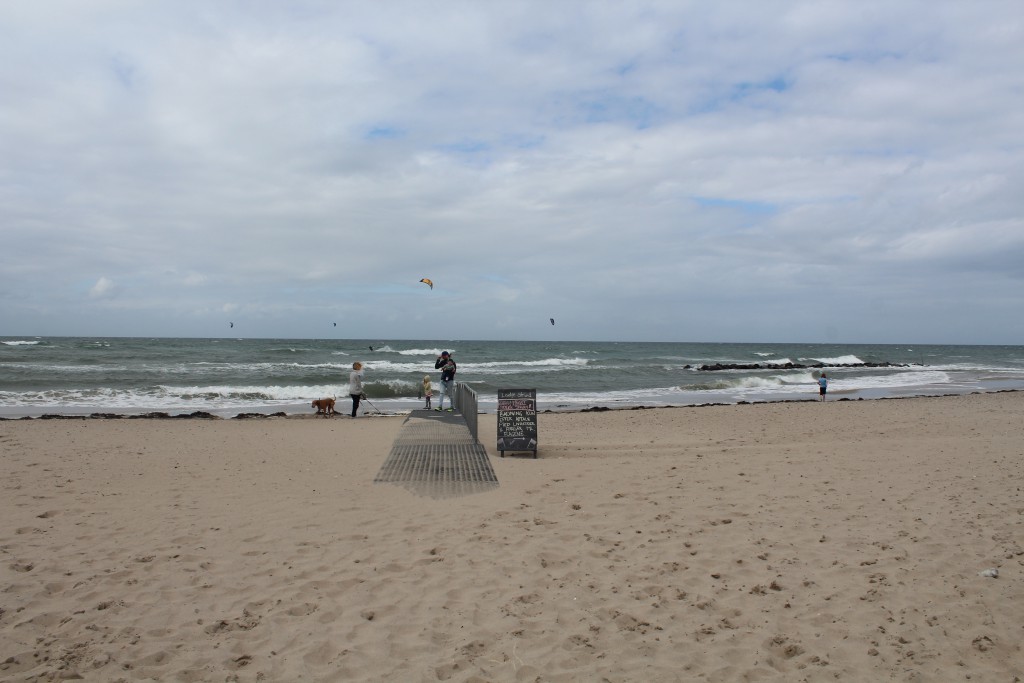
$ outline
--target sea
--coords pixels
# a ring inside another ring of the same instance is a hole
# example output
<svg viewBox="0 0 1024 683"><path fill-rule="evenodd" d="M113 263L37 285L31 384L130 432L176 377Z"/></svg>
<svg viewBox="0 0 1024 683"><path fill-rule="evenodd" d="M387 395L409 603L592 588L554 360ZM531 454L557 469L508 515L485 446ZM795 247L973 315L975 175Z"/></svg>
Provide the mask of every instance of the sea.
<svg viewBox="0 0 1024 683"><path fill-rule="evenodd" d="M440 351L449 351L458 364L457 380L476 390L480 412L494 412L498 389L535 389L538 410L569 411L596 408L627 408L817 400L817 374L828 374L830 400L947 395L1024 389L1024 346L994 346L746 343L485 341L195 338L47 337L0 337L0 417L12 418L63 415L167 413L173 415L203 412L225 417L248 413L309 414L311 399L337 396L343 412L349 400L347 381L353 361L363 362L367 409L373 414L402 414L423 406L420 396L423 377L430 376L436 393L440 377L433 365Z"/></svg>

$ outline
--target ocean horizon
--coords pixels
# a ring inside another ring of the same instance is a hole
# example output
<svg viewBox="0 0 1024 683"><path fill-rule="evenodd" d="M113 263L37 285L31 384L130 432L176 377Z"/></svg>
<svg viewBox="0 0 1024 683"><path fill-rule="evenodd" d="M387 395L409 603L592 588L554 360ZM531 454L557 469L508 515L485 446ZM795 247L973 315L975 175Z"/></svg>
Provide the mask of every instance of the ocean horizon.
<svg viewBox="0 0 1024 683"><path fill-rule="evenodd" d="M365 364L365 388L371 412L402 414L423 406L419 391L425 374L438 386L434 360L441 351L450 351L459 365L458 380L475 389L483 412L494 412L498 388L528 388L537 390L539 410L571 410L810 400L817 400L816 372L829 374L829 400L929 396L1024 389L1024 346L987 345L521 341L356 339L296 339L0 336L0 417L29 417L105 413L134 414L156 412L179 414L199 411L227 417L242 413L311 414L310 400L331 396L347 404L347 377L354 360Z"/></svg>

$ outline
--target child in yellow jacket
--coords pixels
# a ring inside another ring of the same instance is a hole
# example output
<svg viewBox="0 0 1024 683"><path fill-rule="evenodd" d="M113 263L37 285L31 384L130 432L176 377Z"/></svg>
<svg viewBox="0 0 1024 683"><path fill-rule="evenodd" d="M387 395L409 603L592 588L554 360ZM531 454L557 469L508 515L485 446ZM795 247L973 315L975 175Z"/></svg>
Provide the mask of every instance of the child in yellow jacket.
<svg viewBox="0 0 1024 683"><path fill-rule="evenodd" d="M430 375L424 375L423 382L422 391L426 401L425 405L425 409L430 409L431 407L432 388L430 379Z"/></svg>

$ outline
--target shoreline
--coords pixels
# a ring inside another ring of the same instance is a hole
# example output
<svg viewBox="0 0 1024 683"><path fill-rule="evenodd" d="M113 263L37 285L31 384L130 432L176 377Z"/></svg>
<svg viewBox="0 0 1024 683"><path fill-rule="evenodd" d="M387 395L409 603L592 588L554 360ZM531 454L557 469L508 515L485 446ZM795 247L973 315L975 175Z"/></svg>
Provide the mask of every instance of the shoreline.
<svg viewBox="0 0 1024 683"><path fill-rule="evenodd" d="M20 406L0 407L0 421L41 420L126 419L202 419L225 420L281 418L292 419L326 419L321 415L316 414L315 409L302 407L302 412L290 412L281 409L286 406L270 406L258 407L235 413L234 409L217 409L213 410L187 409L177 412L169 410L131 409L124 412L108 411L85 407L49 407L41 411ZM661 405L638 405L575 407L562 406L538 410L538 414L549 413L575 413L699 408L719 406L762 405L813 403L820 403L816 397L769 400L743 400L731 402L710 402ZM1009 388L984 391L975 390L962 392L873 396L859 395L855 398L841 395L843 390L831 392L827 403L898 400L925 398L952 398L966 396L1023 392L1024 389ZM382 410L362 413L359 417L377 417L408 416L421 409L413 408L386 412ZM334 417L343 419L350 417L341 409ZM479 415L493 414L494 411L478 410Z"/></svg>

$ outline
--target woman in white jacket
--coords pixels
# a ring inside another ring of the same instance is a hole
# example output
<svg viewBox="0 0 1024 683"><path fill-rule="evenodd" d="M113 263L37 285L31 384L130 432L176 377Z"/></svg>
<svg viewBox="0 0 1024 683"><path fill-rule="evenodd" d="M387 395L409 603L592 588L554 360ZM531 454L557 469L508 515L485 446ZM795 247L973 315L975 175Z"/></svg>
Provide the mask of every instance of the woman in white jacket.
<svg viewBox="0 0 1024 683"><path fill-rule="evenodd" d="M352 401L352 406L351 417L355 418L357 415L357 410L364 390L362 382L362 370L363 366L361 362L355 361L352 366L353 369L349 376L349 388Z"/></svg>

